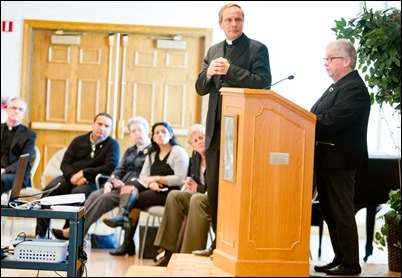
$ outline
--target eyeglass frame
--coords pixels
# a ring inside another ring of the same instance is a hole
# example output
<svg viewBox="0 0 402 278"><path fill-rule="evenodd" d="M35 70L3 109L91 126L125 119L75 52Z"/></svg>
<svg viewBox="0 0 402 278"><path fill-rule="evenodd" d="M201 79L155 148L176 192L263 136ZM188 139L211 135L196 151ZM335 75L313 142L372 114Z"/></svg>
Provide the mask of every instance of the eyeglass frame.
<svg viewBox="0 0 402 278"><path fill-rule="evenodd" d="M332 63L334 59L338 59L340 58L344 59L347 57L342 57L339 56L335 57L324 57L323 60L329 64L330 64Z"/></svg>

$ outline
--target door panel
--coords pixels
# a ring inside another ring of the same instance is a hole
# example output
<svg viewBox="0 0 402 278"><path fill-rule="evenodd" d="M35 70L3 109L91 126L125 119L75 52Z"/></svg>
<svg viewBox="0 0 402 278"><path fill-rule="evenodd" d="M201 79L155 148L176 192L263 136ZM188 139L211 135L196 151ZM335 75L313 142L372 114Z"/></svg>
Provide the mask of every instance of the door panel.
<svg viewBox="0 0 402 278"><path fill-rule="evenodd" d="M122 102L123 118L126 119L134 115L144 115L151 123L162 120L167 120L172 124L173 128L185 129L201 118L192 112L197 111L200 104L198 100L194 85L199 71L199 67L192 67L188 57L198 57L197 53L203 50L197 45L198 38L184 38L187 48L183 50L160 49L156 48L156 41L148 35L142 35L134 34L128 36L127 62L126 69L126 81L121 83L127 83L127 93L120 95L125 98Z"/></svg>
<svg viewBox="0 0 402 278"><path fill-rule="evenodd" d="M202 66L202 57L212 34L210 29L160 27L54 22L46 22L29 20L25 22L23 67L31 70L22 73L22 91L21 96L30 101L28 123L38 134L36 142L42 153L52 153L64 146L68 145L75 136L91 130L93 118L97 113L105 111L111 114L115 121L112 135L119 141L122 153L132 144L126 125L128 119L137 115L145 117L151 125L157 121L165 120L171 123L181 144L190 152L190 147L186 142L185 138L188 127L201 121L201 107L205 107L205 99L198 96L195 91L195 81ZM186 45L185 49L165 49L157 48L157 38L161 36L182 33L182 39ZM63 28L64 34L63 41L69 41L68 35L73 37L70 44L51 44L57 28ZM39 178L45 164L41 160L34 183L39 185Z"/></svg>

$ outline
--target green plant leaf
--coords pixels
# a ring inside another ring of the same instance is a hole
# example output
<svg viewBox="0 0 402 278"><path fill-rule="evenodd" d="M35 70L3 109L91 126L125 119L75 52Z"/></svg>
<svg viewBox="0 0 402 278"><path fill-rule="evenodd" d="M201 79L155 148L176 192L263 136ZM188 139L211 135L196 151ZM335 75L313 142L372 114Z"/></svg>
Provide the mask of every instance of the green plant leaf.
<svg viewBox="0 0 402 278"><path fill-rule="evenodd" d="M389 198L387 202L390 206L390 210L388 211L382 216L380 218L384 219L385 221L383 225L380 229L380 231L376 232L374 236L374 241L379 247L377 248L384 251L383 247L386 247L386 238L389 234L389 223L392 221L396 221L397 224L400 225L401 215L401 192L399 188L395 190L390 190L389 195L388 193ZM397 248L401 249L401 243L400 241L393 244Z"/></svg>
<svg viewBox="0 0 402 278"><path fill-rule="evenodd" d="M401 109L401 96L400 92L401 84L401 72L400 68L401 52L401 11L395 8L391 8L381 11L373 11L373 9L367 9L366 3L364 3L362 12L355 17L349 20L342 18L339 20L335 20L335 27L330 29L335 32L337 38L347 38L353 43L357 42L358 46L357 52L358 56L359 67L364 75L364 78L374 97L371 97L372 103L376 102L380 104L388 104L400 113Z"/></svg>

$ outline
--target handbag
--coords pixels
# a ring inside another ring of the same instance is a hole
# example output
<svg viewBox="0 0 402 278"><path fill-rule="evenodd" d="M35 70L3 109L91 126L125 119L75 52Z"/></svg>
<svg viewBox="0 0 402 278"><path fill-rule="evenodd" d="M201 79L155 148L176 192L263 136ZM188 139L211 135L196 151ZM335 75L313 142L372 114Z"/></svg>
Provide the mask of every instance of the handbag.
<svg viewBox="0 0 402 278"><path fill-rule="evenodd" d="M155 238L159 227L157 226L148 226L147 232L147 236L145 242L143 258L151 259L155 259L158 254L159 247L154 245ZM143 244L143 238L145 230L145 226L140 225L140 251Z"/></svg>
<svg viewBox="0 0 402 278"><path fill-rule="evenodd" d="M113 232L112 234L101 235L95 234L91 234L90 238L91 242L91 248L100 249L113 249L117 248L117 243L116 236Z"/></svg>

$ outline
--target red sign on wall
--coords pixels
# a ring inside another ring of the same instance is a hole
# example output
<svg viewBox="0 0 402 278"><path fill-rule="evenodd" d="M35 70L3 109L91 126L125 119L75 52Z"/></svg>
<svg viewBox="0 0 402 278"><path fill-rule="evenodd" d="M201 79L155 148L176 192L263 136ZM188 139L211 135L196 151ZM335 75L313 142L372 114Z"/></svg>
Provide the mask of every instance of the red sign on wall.
<svg viewBox="0 0 402 278"><path fill-rule="evenodd" d="M1 109L4 110L7 108L9 101L9 97L1 97Z"/></svg>
<svg viewBox="0 0 402 278"><path fill-rule="evenodd" d="M13 21L2 21L2 32L12 32L13 30Z"/></svg>

